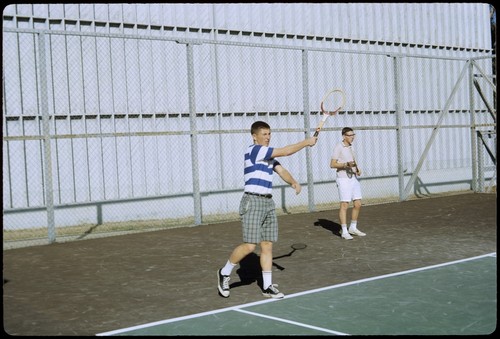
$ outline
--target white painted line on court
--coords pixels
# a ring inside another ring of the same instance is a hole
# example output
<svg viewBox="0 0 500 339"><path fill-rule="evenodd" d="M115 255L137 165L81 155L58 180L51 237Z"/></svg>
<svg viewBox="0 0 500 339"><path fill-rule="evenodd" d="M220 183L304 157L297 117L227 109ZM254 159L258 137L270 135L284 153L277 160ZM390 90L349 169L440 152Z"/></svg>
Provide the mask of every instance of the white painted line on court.
<svg viewBox="0 0 500 339"><path fill-rule="evenodd" d="M276 299L267 299L265 300L259 301L241 305L229 307L221 309L204 312L180 317L168 319L136 326L126 328L102 333L96 334L96 336L104 336L113 335L121 333L150 327L179 321L192 319L210 315L212 315L229 311L236 311L243 307L248 307L263 304L265 303L279 301Z"/></svg>
<svg viewBox="0 0 500 339"><path fill-rule="evenodd" d="M412 273L418 272L422 271L446 266L488 257L496 257L496 251L491 253L482 255L474 257L438 264L415 269L392 273L384 275L368 278L358 280L339 284L316 289L292 294L286 296L286 298L300 296L323 291L346 286L382 279Z"/></svg>
<svg viewBox="0 0 500 339"><path fill-rule="evenodd" d="M145 324L122 329L96 334L96 336L106 336L113 335L135 330L174 322L206 316L229 311L237 311L247 313L251 313L247 311L242 311L243 308L264 304L270 302L279 302L282 300L304 295L315 293L341 287L392 277L446 266L488 257L496 257L496 252L491 253L464 259L419 268L368 278L358 280L325 287L292 294L286 295L284 299L268 299L236 306L215 310L179 317ZM280 319L281 322L286 320ZM259 315L264 317L266 315Z"/></svg>
<svg viewBox="0 0 500 339"><path fill-rule="evenodd" d="M335 331L328 329L310 325L289 320L281 318L270 316L258 313L248 311L241 309L236 309L234 310L240 312L245 313L251 315L265 318L277 321L295 325L301 327L309 328L312 329L329 333L339 335L348 335L348 334L341 332Z"/></svg>

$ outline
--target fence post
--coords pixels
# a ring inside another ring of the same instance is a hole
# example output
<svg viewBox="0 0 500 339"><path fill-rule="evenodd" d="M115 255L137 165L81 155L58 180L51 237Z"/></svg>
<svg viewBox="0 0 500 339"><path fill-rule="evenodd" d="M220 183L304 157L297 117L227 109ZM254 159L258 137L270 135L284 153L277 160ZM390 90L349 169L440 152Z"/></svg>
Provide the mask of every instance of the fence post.
<svg viewBox="0 0 500 339"><path fill-rule="evenodd" d="M44 170L45 202L47 214L48 240L49 244L56 242L55 219L55 214L53 194L52 167L51 147L50 128L50 118L48 104L46 64L45 42L46 38L45 33L42 32L38 34L38 50L39 54L38 63L40 82L40 108L42 116L43 141L44 147Z"/></svg>
<svg viewBox="0 0 500 339"><path fill-rule="evenodd" d="M427 156L431 146L435 139L438 132L441 127L444 117L448 114L453 98L458 90L461 82L467 72L468 68L468 63L463 68L447 100L443 109L439 115L438 121L433 128L432 133L421 156L413 173L406 186L404 193L403 200L407 199L414 184L419 174L421 168Z"/></svg>
<svg viewBox="0 0 500 339"><path fill-rule="evenodd" d="M402 151L403 139L402 119L401 100L400 75L401 66L400 68L401 61L401 57L393 56L392 59L393 63L394 77L394 98L395 102L396 124L396 141L397 143L396 148L397 152L398 172L398 183L399 201L405 201L404 190L404 178L405 172L403 166L403 149Z"/></svg>
<svg viewBox="0 0 500 339"><path fill-rule="evenodd" d="M302 77L303 99L304 123L305 133L306 137L310 137L310 121L309 98L309 90L308 67L308 50L302 50ZM315 212L314 193L314 183L312 163L311 148L307 146L306 151L307 181L308 191L308 206L309 212Z"/></svg>
<svg viewBox="0 0 500 339"><path fill-rule="evenodd" d="M475 192L482 192L482 187L480 188L478 187L480 183L478 181L478 162L477 153L478 155L477 137L476 133L477 129L475 123L475 118L474 87L474 64L471 59L468 61L469 89L469 100L470 122L471 129L470 131L472 163L471 162L472 170L472 185L471 189Z"/></svg>
<svg viewBox="0 0 500 339"><path fill-rule="evenodd" d="M191 156L192 154L192 171L193 189L194 211L194 221L195 225L200 225L202 222L201 197L199 181L198 147L196 120L195 94L194 75L193 46L191 43L187 43L187 65L188 87L189 108L190 122Z"/></svg>

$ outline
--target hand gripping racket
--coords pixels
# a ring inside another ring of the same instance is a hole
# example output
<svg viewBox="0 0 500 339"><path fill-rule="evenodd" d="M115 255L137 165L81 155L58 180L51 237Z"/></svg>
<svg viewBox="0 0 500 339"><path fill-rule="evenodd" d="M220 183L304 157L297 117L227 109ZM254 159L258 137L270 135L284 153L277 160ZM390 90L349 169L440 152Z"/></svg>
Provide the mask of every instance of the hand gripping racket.
<svg viewBox="0 0 500 339"><path fill-rule="evenodd" d="M320 108L323 116L314 134L314 138L318 136L326 120L329 116L334 115L340 110L341 110L345 103L345 93L340 89L333 89L326 93L321 102Z"/></svg>

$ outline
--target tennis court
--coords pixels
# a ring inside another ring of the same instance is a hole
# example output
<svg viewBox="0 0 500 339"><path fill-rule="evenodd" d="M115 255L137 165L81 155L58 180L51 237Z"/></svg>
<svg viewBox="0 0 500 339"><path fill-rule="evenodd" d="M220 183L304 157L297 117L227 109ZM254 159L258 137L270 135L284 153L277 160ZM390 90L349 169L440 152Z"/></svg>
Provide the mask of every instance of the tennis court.
<svg viewBox="0 0 500 339"><path fill-rule="evenodd" d="M216 271L226 261L231 251L241 240L240 222L233 222L180 228L8 250L4 251L4 332L13 335L228 335L247 335L424 334L490 334L496 327L497 312L496 267L497 230L495 194L464 193L385 204L363 206L359 226L368 236L347 241L340 238L337 205L330 210L281 216L279 241L274 245L273 280L287 296L282 300L267 300L262 297L258 285L260 273L258 252L247 257L231 275L231 297L222 299L216 291ZM291 246L297 243L307 244L305 249L293 251Z"/></svg>
<svg viewBox="0 0 500 339"><path fill-rule="evenodd" d="M346 283L291 295L282 300L270 300L243 305L99 334L104 335L304 335L478 335L492 333L496 328L496 252L486 255L453 262Z"/></svg>

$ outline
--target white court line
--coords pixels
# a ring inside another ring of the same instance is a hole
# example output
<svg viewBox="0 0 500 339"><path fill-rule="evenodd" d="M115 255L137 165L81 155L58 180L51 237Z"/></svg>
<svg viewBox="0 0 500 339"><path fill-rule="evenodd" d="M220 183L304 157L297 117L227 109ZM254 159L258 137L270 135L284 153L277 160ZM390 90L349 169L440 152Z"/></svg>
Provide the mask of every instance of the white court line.
<svg viewBox="0 0 500 339"><path fill-rule="evenodd" d="M233 311L236 311L244 313L251 315L265 318L277 321L295 325L302 327L313 329L321 331L338 335L349 335L345 333L332 330L319 327L306 324L288 320L286 319L270 316L258 313L248 311L240 309L236 309Z"/></svg>
<svg viewBox="0 0 500 339"><path fill-rule="evenodd" d="M278 302L281 300L309 294L341 287L357 284L364 282L382 279L426 270L450 265L488 257L496 257L496 252L491 253L469 258L424 267L374 277L362 279L354 281L301 292L288 295L283 299L269 299L245 304L226 308L199 313L186 316L169 319L145 324L122 329L105 332L96 334L96 336L107 336L135 330L155 326L179 321L201 317L229 311L237 311L247 313L252 313L240 309L270 302ZM285 322L289 322L288 320L275 318L273 316L273 319ZM297 323L293 324L306 327L312 327L308 325ZM315 328L316 329L324 330L325 329ZM264 315L259 315L264 317Z"/></svg>
<svg viewBox="0 0 500 339"><path fill-rule="evenodd" d="M496 252L492 252L492 253L464 259L454 261L445 263L428 266L420 268L403 271L369 278L362 279L355 281L329 286L312 290L310 290L289 295L286 296L287 298L299 296L327 290L356 284L375 280L407 274L441 267L460 263L483 258L488 257L496 257Z"/></svg>

